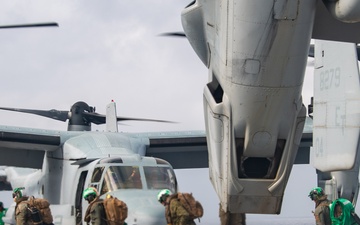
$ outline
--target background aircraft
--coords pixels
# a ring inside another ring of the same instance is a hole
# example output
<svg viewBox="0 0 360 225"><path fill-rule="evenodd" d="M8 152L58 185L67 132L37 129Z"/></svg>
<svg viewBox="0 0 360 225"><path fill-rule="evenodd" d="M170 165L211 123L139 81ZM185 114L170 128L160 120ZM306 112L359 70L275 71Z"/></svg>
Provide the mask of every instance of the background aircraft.
<svg viewBox="0 0 360 225"><path fill-rule="evenodd" d="M108 193L126 202L129 209L127 221L130 224L165 224L163 208L157 201L156 196L160 189L166 188L175 193L177 189L177 181L171 165L166 161L152 157L148 153L147 148L151 143L145 134L132 134L119 133L117 127L117 121L129 120L116 116L116 107L114 101L107 105L106 119L102 115L95 112L94 108L83 102L76 102L69 111L52 111L6 109L33 113L63 121L67 118L69 131L64 132L60 131L19 128L6 126L0 127L1 133L0 151L2 156L0 164L7 166L4 170L12 187L25 187L26 195L47 198L51 204L54 224L81 224L88 204L83 200L82 193L87 187L92 186L97 188L101 196L105 197ZM103 123L106 121L106 132L92 132L88 129L91 123ZM4 222L15 225L14 218L15 204L12 204L8 209ZM15 167L23 167L20 171Z"/></svg>
<svg viewBox="0 0 360 225"><path fill-rule="evenodd" d="M19 22L49 19L60 23L61 29L29 31L2 31L0 36L2 45L0 71L3 78L1 93L1 106L32 108L68 108L69 104L81 99L99 107L104 105L104 99L116 99L121 114L139 117L157 118L179 122L179 124L145 124L137 122L128 123L132 126L121 126L122 131L204 130L202 99L202 88L207 80L207 72L186 41L160 38L155 35L170 30L182 30L178 13L184 8L184 1L151 1L151 7L141 1L132 1L131 3L111 1L106 5L93 2L64 2L46 3L34 1L30 4L13 1L2 6L0 16L5 25ZM3 111L0 124L43 128L47 127L65 130L67 125L50 120L10 113ZM305 106L311 97L312 85L308 86L308 97L304 97ZM311 205L306 211L311 211L312 205L305 196L305 204ZM217 215L217 203L215 200L216 208L209 215ZM207 171L201 174L208 180ZM308 76L308 83L312 82L312 76ZM104 129L95 125L94 129ZM193 175L191 171L188 176Z"/></svg>

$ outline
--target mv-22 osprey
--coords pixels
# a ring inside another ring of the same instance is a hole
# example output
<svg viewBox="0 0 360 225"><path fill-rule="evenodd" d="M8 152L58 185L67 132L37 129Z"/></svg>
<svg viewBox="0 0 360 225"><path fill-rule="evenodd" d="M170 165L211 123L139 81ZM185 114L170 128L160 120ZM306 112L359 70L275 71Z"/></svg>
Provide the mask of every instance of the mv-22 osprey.
<svg viewBox="0 0 360 225"><path fill-rule="evenodd" d="M54 224L59 225L83 224L84 214L88 204L82 199L82 193L84 189L91 186L97 188L102 198L110 194L126 202L129 211L126 221L128 225L166 225L164 207L156 201L159 190L166 188L175 193L179 189L173 168L194 168L207 167L206 146L205 132L172 132L150 133L118 133L118 121L130 120L160 122L169 122L169 121L123 117L117 117L115 103L111 102L107 107L106 116L96 113L94 108L83 102L76 102L69 111L24 109L0 107L0 109L33 114L61 121L68 121L68 131L46 130L20 127L0 126L0 186L1 190L10 190L16 187L25 187L25 193L29 196L42 197L49 200L54 218ZM0 26L0 29L15 28L58 26L55 22L32 24ZM15 205L12 204L3 219L6 224L15 224L14 215ZM98 124L106 124L106 132L91 131L91 123ZM160 158L166 158L170 163Z"/></svg>
<svg viewBox="0 0 360 225"><path fill-rule="evenodd" d="M313 108L314 112L314 144L311 154L311 162L318 170L318 182L332 198L341 197L347 198L355 203L358 194L359 104L359 78L355 43L360 43L360 0L278 0L274 1L258 0L195 0L183 10L181 16L184 32L192 47L203 63L209 70L209 81L204 89L204 109L209 159L210 179L219 198L224 215L222 224L244 224L244 213L279 214L286 185L301 142L306 116L306 110L302 100L302 89L311 39L317 39L346 42L346 50L341 50L344 45L318 41L315 47L315 87ZM305 156L309 151L299 151L299 155Z"/></svg>
<svg viewBox="0 0 360 225"><path fill-rule="evenodd" d="M106 116L96 113L94 108L83 102L76 102L69 111L21 109L0 107L0 109L33 114L63 121L68 120L68 131L58 131L4 126L0 126L0 165L5 165L6 178L12 187L25 187L25 191L28 196L43 197L50 201L55 224L84 224L83 219L88 203L81 198L83 190L91 186L97 188L102 198L110 194L126 202L128 209L128 217L125 222L130 225L166 225L164 207L156 200L159 190L166 188L175 193L178 189L177 182L173 168L187 168L197 165L204 167L207 163L207 158L200 159L197 155L199 151L205 152L202 146L206 146L205 132L192 132L128 133L118 132L118 121L131 120L161 122L169 122L169 121L123 117L116 116L115 102L108 103ZM9 209L4 220L8 224L14 224L14 204ZM91 131L91 123L100 124L106 124L106 131ZM158 157L164 157L173 162L173 166L166 161ZM23 167L28 169L19 171L18 167ZM26 174L22 174L25 170Z"/></svg>

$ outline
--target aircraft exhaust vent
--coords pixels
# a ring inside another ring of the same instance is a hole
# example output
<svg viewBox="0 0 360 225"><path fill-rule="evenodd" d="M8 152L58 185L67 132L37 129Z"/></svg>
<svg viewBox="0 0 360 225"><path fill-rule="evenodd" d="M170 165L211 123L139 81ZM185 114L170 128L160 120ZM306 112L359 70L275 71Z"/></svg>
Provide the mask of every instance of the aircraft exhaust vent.
<svg viewBox="0 0 360 225"><path fill-rule="evenodd" d="M275 153L273 157L247 157L243 155L243 143L244 143L243 139L236 139L237 153L238 174L238 178L244 179L242 178L263 179L274 179L277 173L283 152L286 141L284 140L278 140L276 149Z"/></svg>
<svg viewBox="0 0 360 225"><path fill-rule="evenodd" d="M241 163L241 169L240 167L241 172L241 176L243 176L239 178L266 178L268 173L269 168L271 164L271 160L269 158L253 157L249 157L247 158L243 158L243 160Z"/></svg>

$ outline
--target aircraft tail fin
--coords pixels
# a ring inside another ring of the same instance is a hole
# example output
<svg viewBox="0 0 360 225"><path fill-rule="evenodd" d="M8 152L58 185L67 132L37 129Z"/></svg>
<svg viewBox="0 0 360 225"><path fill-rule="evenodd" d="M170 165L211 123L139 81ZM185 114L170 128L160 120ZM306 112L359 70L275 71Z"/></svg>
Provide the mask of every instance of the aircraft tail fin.
<svg viewBox="0 0 360 225"><path fill-rule="evenodd" d="M310 160L313 166L323 172L341 170L348 170L354 168L359 147L360 121L360 86L358 60L355 43L350 43L329 41L315 40L315 47L314 91L313 138L313 147Z"/></svg>
<svg viewBox="0 0 360 225"><path fill-rule="evenodd" d="M113 101L107 105L106 112L106 130L109 132L118 132L117 117L116 109L116 105L114 101Z"/></svg>

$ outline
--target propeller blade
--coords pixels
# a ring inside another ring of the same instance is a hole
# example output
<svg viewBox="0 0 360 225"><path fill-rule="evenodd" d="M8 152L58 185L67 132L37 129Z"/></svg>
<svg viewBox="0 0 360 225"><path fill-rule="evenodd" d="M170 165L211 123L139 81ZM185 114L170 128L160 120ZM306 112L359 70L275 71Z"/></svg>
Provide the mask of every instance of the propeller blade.
<svg viewBox="0 0 360 225"><path fill-rule="evenodd" d="M117 117L117 121L123 121L127 120L140 121L155 122L171 123L175 123L177 122L163 120L151 119L137 118L121 117Z"/></svg>
<svg viewBox="0 0 360 225"><path fill-rule="evenodd" d="M98 125L101 124L105 124L106 122L106 116L101 114L96 113L84 112L82 114L84 118L90 122Z"/></svg>
<svg viewBox="0 0 360 225"><path fill-rule="evenodd" d="M106 123L106 116L101 114L95 113L95 109L89 106L83 102L77 102L71 107L71 111L61 111L53 109L49 110L44 110L24 109L14 108L0 107L0 110L14 111L16 112L27 113L45 117L53 119L62 121L64 122L69 119L69 125L80 125L86 127L90 127L92 122L97 125ZM171 123L175 123L171 121L149 119L138 118L122 117L117 117L117 121L133 120L137 121L160 122Z"/></svg>
<svg viewBox="0 0 360 225"><path fill-rule="evenodd" d="M177 37L186 37L186 36L184 32L170 32L168 33L164 33L160 34L160 36L164 36Z"/></svg>
<svg viewBox="0 0 360 225"><path fill-rule="evenodd" d="M49 27L54 26L58 27L58 24L54 22L50 22L48 23L42 23L26 24L10 25L8 25L0 26L0 29L17 28L22 28L39 27Z"/></svg>
<svg viewBox="0 0 360 225"><path fill-rule="evenodd" d="M59 111L54 109L48 110L42 110L24 109L12 108L0 107L0 110L14 111L17 112L33 114L49 118L62 121L66 121L68 118L69 111Z"/></svg>
<svg viewBox="0 0 360 225"><path fill-rule="evenodd" d="M87 119L93 123L97 124L97 125L106 123L106 116L101 114L95 113L84 112L83 114L86 119ZM117 121L123 121L127 120L140 121L157 122L171 123L175 123L175 122L163 120L149 119L139 118L121 117L117 117Z"/></svg>

